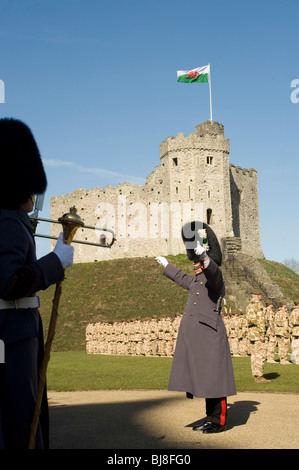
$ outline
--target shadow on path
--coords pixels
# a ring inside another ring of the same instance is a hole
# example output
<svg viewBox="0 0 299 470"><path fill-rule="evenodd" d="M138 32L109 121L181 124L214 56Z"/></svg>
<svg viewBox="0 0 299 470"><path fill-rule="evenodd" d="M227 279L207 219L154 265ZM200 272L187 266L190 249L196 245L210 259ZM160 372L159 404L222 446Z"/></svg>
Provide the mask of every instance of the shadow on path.
<svg viewBox="0 0 299 470"><path fill-rule="evenodd" d="M227 412L227 429L232 429L232 428L246 424L249 418L251 413L258 410L257 406L261 402L253 401L237 401L232 404L227 404L228 411ZM198 420L185 426L187 427L192 427L201 423L203 420L202 418Z"/></svg>
<svg viewBox="0 0 299 470"><path fill-rule="evenodd" d="M50 449L151 449L164 448L163 443L165 435L157 435L155 430L145 423L135 422L136 416L141 413L154 407L160 406L166 402L175 401L175 399L164 399L144 400L120 403L91 404L75 405L54 405L50 406Z"/></svg>

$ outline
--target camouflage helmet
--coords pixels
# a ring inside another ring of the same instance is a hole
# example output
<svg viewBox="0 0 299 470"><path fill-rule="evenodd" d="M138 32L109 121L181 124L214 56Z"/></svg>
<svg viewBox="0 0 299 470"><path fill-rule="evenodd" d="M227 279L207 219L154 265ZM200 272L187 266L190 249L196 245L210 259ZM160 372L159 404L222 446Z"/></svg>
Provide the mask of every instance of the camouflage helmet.
<svg viewBox="0 0 299 470"><path fill-rule="evenodd" d="M262 295L262 291L260 289L256 288L254 289L252 289L251 292L252 295Z"/></svg>

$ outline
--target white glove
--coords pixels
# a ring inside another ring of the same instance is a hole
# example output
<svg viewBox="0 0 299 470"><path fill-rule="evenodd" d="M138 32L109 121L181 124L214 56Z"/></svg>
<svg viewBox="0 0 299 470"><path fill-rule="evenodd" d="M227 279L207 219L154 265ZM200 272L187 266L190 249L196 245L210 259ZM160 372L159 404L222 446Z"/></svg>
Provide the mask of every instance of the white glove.
<svg viewBox="0 0 299 470"><path fill-rule="evenodd" d="M73 260L74 248L71 246L63 243L63 233L60 233L59 237L53 251L58 257L64 269L65 268L70 266L73 264Z"/></svg>
<svg viewBox="0 0 299 470"><path fill-rule="evenodd" d="M195 249L194 250L195 254L198 255L198 256L201 261L205 260L208 256L206 250L201 246L199 241L197 241L197 245Z"/></svg>
<svg viewBox="0 0 299 470"><path fill-rule="evenodd" d="M157 262L163 266L164 267L166 267L168 264L168 262L165 257L159 256L157 257L156 258Z"/></svg>

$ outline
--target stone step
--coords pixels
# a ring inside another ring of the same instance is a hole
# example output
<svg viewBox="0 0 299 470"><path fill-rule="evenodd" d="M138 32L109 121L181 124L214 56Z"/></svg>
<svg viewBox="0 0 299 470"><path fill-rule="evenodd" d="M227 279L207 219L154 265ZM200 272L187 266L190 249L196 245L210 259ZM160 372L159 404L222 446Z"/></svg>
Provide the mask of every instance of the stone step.
<svg viewBox="0 0 299 470"><path fill-rule="evenodd" d="M292 308L294 304L290 299L286 299L285 298L280 289L270 278L266 271L256 259L239 251L230 255L227 259L224 259L222 266L223 276L230 296L236 305L241 306L243 310L246 301L248 305L250 298L250 293L253 288L259 288L262 292L262 302L271 301L274 306L278 307L280 300L284 299L289 307Z"/></svg>

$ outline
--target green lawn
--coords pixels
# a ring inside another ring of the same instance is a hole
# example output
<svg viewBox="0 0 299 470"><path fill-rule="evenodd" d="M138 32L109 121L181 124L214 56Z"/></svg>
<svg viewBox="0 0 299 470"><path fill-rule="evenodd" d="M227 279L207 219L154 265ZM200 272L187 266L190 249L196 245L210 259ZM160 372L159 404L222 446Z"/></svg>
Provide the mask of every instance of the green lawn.
<svg viewBox="0 0 299 470"><path fill-rule="evenodd" d="M167 389L169 375L173 358L162 357L89 355L84 351L74 351L72 352L52 352L49 365L47 382L49 390L64 391L92 390L145 389ZM266 378L272 379L271 383L261 384L256 384L253 379L250 368L250 357L243 358L233 358L234 373L238 392L247 391L254 391L299 393L299 366L292 364L288 365L272 364L265 363L264 374Z"/></svg>
<svg viewBox="0 0 299 470"><path fill-rule="evenodd" d="M152 258L136 258L77 264L68 269L63 286L56 331L48 371L48 389L57 391L115 389L167 389L168 381L173 358L159 357L134 357L95 355L87 355L85 350L86 346L85 330L88 323L102 322L129 321L136 319L144 320L154 318L173 317L183 312L187 297L187 291L180 289L163 276L161 266ZM264 375L273 380L270 384L256 384L251 374L250 357L245 358L233 358L235 377L238 391L263 391L299 393L299 365L265 364ZM293 299L298 296L299 286L299 276L295 273L279 263L266 260L259 260L265 269L286 295ZM41 312L46 333L52 307L52 302L55 285L40 293L42 303ZM192 273L192 266L185 255L166 257L188 273Z"/></svg>

